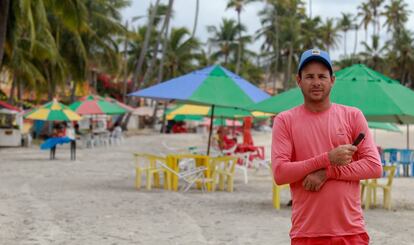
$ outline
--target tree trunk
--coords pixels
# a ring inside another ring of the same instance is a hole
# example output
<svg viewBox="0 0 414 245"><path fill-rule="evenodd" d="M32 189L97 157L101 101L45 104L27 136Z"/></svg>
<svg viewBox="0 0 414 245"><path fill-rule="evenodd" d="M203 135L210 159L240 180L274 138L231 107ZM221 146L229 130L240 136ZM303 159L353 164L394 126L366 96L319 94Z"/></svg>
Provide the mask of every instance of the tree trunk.
<svg viewBox="0 0 414 245"><path fill-rule="evenodd" d="M199 12L199 0L196 0L196 7L195 16L193 28L191 36L193 38L195 35L197 27Z"/></svg>
<svg viewBox="0 0 414 245"><path fill-rule="evenodd" d="M358 43L358 26L356 26L355 33L354 45L353 56L357 55L356 54L357 47Z"/></svg>
<svg viewBox="0 0 414 245"><path fill-rule="evenodd" d="M347 37L346 39L347 35L346 37L347 32L345 30L344 33L344 55L346 59L347 53L347 46L346 48L347 44L346 46Z"/></svg>
<svg viewBox="0 0 414 245"><path fill-rule="evenodd" d="M240 11L237 11L238 21L238 33L239 37L238 48L237 60L235 73L238 75L239 75L240 69L241 58L242 50L242 46L241 29L241 24Z"/></svg>
<svg viewBox="0 0 414 245"><path fill-rule="evenodd" d="M149 19L146 32L145 34L144 43L143 43L138 61L134 71L132 79L133 87L132 91L134 91L138 88L139 89L141 85L140 82L139 77L141 74L144 61L147 51L149 43L152 30L153 23L156 15L157 9L159 5L160 0L156 0L155 6L153 7L149 17Z"/></svg>
<svg viewBox="0 0 414 245"><path fill-rule="evenodd" d="M127 98L126 96L128 92L127 93L128 79L128 56L127 52L128 46L128 35L125 35L124 50L124 60L125 64L124 69L124 73L123 90L122 92L123 96L123 102L125 103ZM125 26L128 32L128 21L126 21Z"/></svg>
<svg viewBox="0 0 414 245"><path fill-rule="evenodd" d="M2 67L2 63L4 52L4 45L6 37L7 30L8 14L10 7L9 8L10 2L9 0L0 0L0 68Z"/></svg>
<svg viewBox="0 0 414 245"><path fill-rule="evenodd" d="M290 88L291 81L292 69L293 52L293 44L291 41L289 44L288 65L287 66L287 71L286 84L287 84L286 88Z"/></svg>
<svg viewBox="0 0 414 245"><path fill-rule="evenodd" d="M23 84L21 79L17 79L17 106L20 107L21 107L23 103L22 104L23 92Z"/></svg>
<svg viewBox="0 0 414 245"><path fill-rule="evenodd" d="M161 59L159 65L157 81L157 83L160 83L163 79L163 71L165 58L167 51L167 43L168 37L169 25L171 17L174 0L169 0L168 11L166 16L166 20L165 22L166 26L164 34L163 47ZM157 110L158 108L158 101L155 106L154 111L152 117L152 127L154 127L155 126Z"/></svg>
<svg viewBox="0 0 414 245"><path fill-rule="evenodd" d="M156 61L158 53L159 48L163 34L164 33L168 32L169 22L171 17L171 13L173 4L173 1L169 1L168 10L165 17L163 25L159 34L157 38L156 45L155 45L153 57L151 59L150 63L147 68L143 79L142 80L141 85L145 85L151 77L154 69L153 68L156 63ZM164 38L164 42L163 45L167 45L167 43L165 42L168 38L167 34L166 36L165 34ZM157 81L158 84L161 81Z"/></svg>
<svg viewBox="0 0 414 245"><path fill-rule="evenodd" d="M16 86L16 76L17 75L13 74L12 86L10 90L10 94L8 99L8 103L10 104L14 104L14 93Z"/></svg>
<svg viewBox="0 0 414 245"><path fill-rule="evenodd" d="M273 85L273 95L277 94L276 93L276 87L278 74L279 58L279 52L280 54L279 47L279 42L278 21L278 16L277 9L275 10L274 23L275 31L276 35L275 46L275 64L273 74L273 80L274 78Z"/></svg>

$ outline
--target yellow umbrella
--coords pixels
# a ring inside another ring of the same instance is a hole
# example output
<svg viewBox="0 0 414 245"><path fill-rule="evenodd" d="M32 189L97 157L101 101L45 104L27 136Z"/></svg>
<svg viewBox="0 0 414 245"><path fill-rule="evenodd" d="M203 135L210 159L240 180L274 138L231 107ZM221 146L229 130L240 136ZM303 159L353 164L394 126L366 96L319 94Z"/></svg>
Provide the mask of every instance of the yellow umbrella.
<svg viewBox="0 0 414 245"><path fill-rule="evenodd" d="M25 118L34 120L51 121L78 121L82 119L82 117L68 107L60 103L55 99L54 100L44 105L37 109L35 109L28 113L24 116Z"/></svg>

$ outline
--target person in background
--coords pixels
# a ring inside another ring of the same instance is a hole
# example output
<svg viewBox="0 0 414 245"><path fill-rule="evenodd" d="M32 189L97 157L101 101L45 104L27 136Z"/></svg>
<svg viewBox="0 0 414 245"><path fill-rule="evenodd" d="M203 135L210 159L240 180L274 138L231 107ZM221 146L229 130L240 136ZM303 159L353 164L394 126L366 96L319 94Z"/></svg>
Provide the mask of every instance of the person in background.
<svg viewBox="0 0 414 245"><path fill-rule="evenodd" d="M66 129L66 138L67 136L70 140L70 148L71 160L76 160L76 135L75 130L72 126L72 123L68 123Z"/></svg>
<svg viewBox="0 0 414 245"><path fill-rule="evenodd" d="M360 197L360 180L381 177L382 169L378 153L364 116L359 109L342 105L331 103L330 98L330 93L335 81L330 58L327 52L316 49L304 51L301 57L296 77L297 83L301 90L304 98L304 104L278 114L274 120L272 138L272 168L275 181L278 185L290 184L292 199L292 225L290 233L292 245L311 244L318 244L369 245L369 238L365 226ZM352 144L361 132L367 136L358 146Z"/></svg>

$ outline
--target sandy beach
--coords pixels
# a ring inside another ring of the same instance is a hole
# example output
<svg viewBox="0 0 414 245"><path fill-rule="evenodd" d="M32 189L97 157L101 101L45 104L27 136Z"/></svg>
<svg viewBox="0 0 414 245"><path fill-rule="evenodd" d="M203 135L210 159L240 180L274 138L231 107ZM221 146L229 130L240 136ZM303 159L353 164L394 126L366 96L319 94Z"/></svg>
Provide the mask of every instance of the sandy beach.
<svg viewBox="0 0 414 245"><path fill-rule="evenodd" d="M177 147L182 147L206 143L205 136L194 134L171 135L141 134L126 138L122 145L89 149L78 149L78 157L76 161L70 161L68 145L58 147L56 156L57 160L49 161L49 151L41 151L37 145L27 148L0 148L0 244L198 244L290 244L289 235L291 210L286 205L290 197L289 191L282 191L282 209L278 211L272 208L271 191L272 183L267 169L249 171L249 184L244 184L242 173L236 171L235 189L233 193L224 192L204 193L194 188L189 193L173 192L156 189L149 191L142 189L138 191L134 187L134 164L131 152L165 152L160 142L165 141ZM414 244L414 240L411 233L414 229L414 178L395 178L392 194L392 211L387 211L379 207L365 212L367 227L373 244L398 244L403 245ZM270 145L270 133L254 133L256 145L266 145L268 158ZM382 202L382 194L378 199Z"/></svg>

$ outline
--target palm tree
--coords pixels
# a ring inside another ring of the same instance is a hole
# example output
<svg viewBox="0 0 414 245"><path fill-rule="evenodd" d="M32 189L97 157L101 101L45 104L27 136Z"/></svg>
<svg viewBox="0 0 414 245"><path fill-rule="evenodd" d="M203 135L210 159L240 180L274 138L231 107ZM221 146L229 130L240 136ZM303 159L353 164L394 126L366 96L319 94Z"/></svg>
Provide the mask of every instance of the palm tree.
<svg viewBox="0 0 414 245"><path fill-rule="evenodd" d="M192 33L192 37L194 37L196 32L198 20L199 12L199 0L196 0L196 6L195 15L193 28Z"/></svg>
<svg viewBox="0 0 414 245"><path fill-rule="evenodd" d="M339 38L338 29L335 25L334 19L332 18L326 18L326 20L323 24L321 28L321 37L323 41L324 45L324 47L328 53L330 52L332 47L334 49L338 47L338 42Z"/></svg>
<svg viewBox="0 0 414 245"><path fill-rule="evenodd" d="M238 35L239 35L238 39L239 44L238 45L237 60L235 73L239 75L241 58L242 48L242 31L240 27L242 26L241 23L241 10L242 12L244 6L249 3L256 1L254 0L229 0L229 1L226 8L234 8L237 13L238 27L240 28L238 31Z"/></svg>
<svg viewBox="0 0 414 245"><path fill-rule="evenodd" d="M141 84L146 84L151 77L154 70L154 66L158 55L159 49L163 35L164 35L164 41L163 50L165 50L166 39L168 36L169 24L170 20L172 17L173 0L169 0L168 8L164 20L162 27L158 35L157 36L157 40L154 47L153 48L153 53L152 58L147 68ZM162 66L160 65L161 68L160 71L162 75ZM162 82L160 78L158 82ZM159 77L161 76L162 77L159 72ZM161 59L163 60L163 56Z"/></svg>
<svg viewBox="0 0 414 245"><path fill-rule="evenodd" d="M408 20L408 16L411 12L408 8L408 4L404 2L401 0L391 0L391 4L385 5L385 10L383 13L386 19L384 25L389 31L393 31L398 37L403 27L404 29L404 25Z"/></svg>
<svg viewBox="0 0 414 245"><path fill-rule="evenodd" d="M380 26L380 22L379 18L380 16L380 12L379 8L380 8L384 1L385 0L368 0L369 7L371 8L372 12L373 20L372 18L373 30L373 36L377 35L379 32Z"/></svg>
<svg viewBox="0 0 414 245"><path fill-rule="evenodd" d="M194 66L197 56L200 45L199 41L195 38L191 37L191 33L186 28L182 27L183 28L173 28L169 37L167 40L168 41L166 46L167 48L165 63L166 74L171 78L179 76L187 73L194 70Z"/></svg>
<svg viewBox="0 0 414 245"><path fill-rule="evenodd" d="M133 75L132 79L133 87L133 91L140 87L141 86L139 78L141 75L144 61L145 55L147 52L153 24L156 16L157 10L160 0L156 0L156 2L154 6L150 8L150 13L147 26L147 32L146 32L143 44L143 48L141 50Z"/></svg>
<svg viewBox="0 0 414 245"><path fill-rule="evenodd" d="M7 28L8 16L10 1L8 0L0 0L0 69L1 71L3 57L4 51L4 45L6 37Z"/></svg>
<svg viewBox="0 0 414 245"><path fill-rule="evenodd" d="M327 18L325 22L320 28L322 41L324 45L324 47L327 51L329 53L332 47L334 49L338 47L338 41L339 37L338 30L334 23L334 19L332 18Z"/></svg>
<svg viewBox="0 0 414 245"><path fill-rule="evenodd" d="M239 27L235 20L223 18L220 27L218 28L215 26L208 26L207 28L208 32L212 34L212 37L209 38L209 42L215 47L219 49L212 56L217 58L222 57L224 58L224 65L225 67L228 63L229 58L232 54L235 57L237 57L235 53L238 47L237 40L237 35L240 30L245 31L245 27L243 25Z"/></svg>
<svg viewBox="0 0 414 245"><path fill-rule="evenodd" d="M321 20L319 16L316 17L311 19L311 18L306 17L301 24L301 31L300 35L301 39L300 41L302 45L301 49L304 50L322 46L321 39L319 38L320 36L320 28Z"/></svg>
<svg viewBox="0 0 414 245"><path fill-rule="evenodd" d="M346 58L347 54L346 44L347 42L347 32L351 29L353 25L352 21L353 19L352 14L348 13L342 13L341 12L342 18L340 18L338 24L338 28L343 31L344 35L343 34L344 50L344 55Z"/></svg>
<svg viewBox="0 0 414 245"><path fill-rule="evenodd" d="M378 70L379 66L382 61L382 57L387 47L387 45L380 47L380 42L379 36L373 36L372 39L372 44L370 45L365 42L360 43L364 46L365 51L361 52L360 54L367 65L371 67L375 70Z"/></svg>
<svg viewBox="0 0 414 245"><path fill-rule="evenodd" d="M367 3L362 3L358 8L359 12L358 12L357 16L361 18L360 26L363 26L365 31L365 42L367 42L368 36L368 28L369 24L373 21L373 14L371 10L370 5Z"/></svg>

